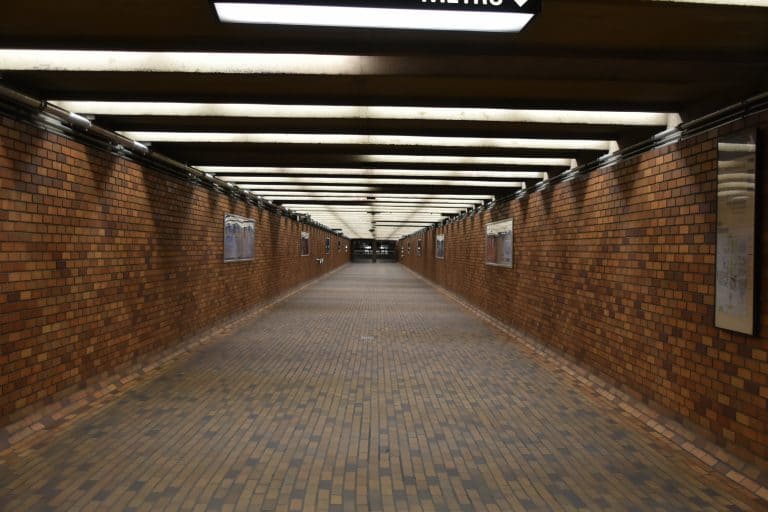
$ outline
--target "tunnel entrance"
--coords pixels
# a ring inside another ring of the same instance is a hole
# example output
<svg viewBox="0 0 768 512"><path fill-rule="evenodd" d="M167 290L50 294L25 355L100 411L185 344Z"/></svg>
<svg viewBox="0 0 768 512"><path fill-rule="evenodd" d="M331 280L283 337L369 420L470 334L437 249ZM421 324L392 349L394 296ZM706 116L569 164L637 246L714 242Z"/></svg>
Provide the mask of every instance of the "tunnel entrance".
<svg viewBox="0 0 768 512"><path fill-rule="evenodd" d="M352 241L352 262L367 263L393 263L398 261L396 250L396 242L392 241L385 241L369 239L358 239Z"/></svg>

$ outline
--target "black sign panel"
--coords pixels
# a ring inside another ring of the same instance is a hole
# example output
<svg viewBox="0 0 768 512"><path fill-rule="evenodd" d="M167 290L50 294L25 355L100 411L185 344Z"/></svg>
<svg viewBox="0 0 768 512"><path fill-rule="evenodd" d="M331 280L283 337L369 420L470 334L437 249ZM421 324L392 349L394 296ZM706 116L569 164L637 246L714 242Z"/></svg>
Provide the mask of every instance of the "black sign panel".
<svg viewBox="0 0 768 512"><path fill-rule="evenodd" d="M541 9L541 0L333 0L329 1L317 0L214 0L226 3L270 4L336 7L347 7L393 9L445 10L481 12L518 13L538 14Z"/></svg>

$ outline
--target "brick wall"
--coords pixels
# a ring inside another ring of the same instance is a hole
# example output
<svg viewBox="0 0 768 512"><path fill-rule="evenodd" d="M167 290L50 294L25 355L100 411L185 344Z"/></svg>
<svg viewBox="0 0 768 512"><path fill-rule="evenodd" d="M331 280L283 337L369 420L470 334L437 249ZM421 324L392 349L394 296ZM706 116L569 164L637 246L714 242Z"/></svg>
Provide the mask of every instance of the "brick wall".
<svg viewBox="0 0 768 512"><path fill-rule="evenodd" d="M460 295L499 319L565 354L687 424L695 425L742 456L764 464L768 456L768 208L762 208L760 306L760 336L749 337L714 328L715 279L717 132L707 134L550 187L488 211L402 240L414 248L402 258L405 265ZM485 266L485 223L510 217L514 218L514 269ZM768 114L720 129L721 134L750 125L761 127L763 154L768 146ZM768 205L767 158L761 158L762 205ZM435 259L435 234L445 233L446 259ZM416 239L424 238L423 256L415 256Z"/></svg>
<svg viewBox="0 0 768 512"><path fill-rule="evenodd" d="M92 378L113 372L176 343L228 317L348 262L344 238L339 252L337 236L278 215L111 154L7 118L0 118L0 425L10 422L40 405L84 385ZM223 218L228 212L257 220L255 261L223 264ZM310 231L311 256L300 256L300 231ZM331 237L331 255L325 256L325 237ZM323 266L314 260L324 256Z"/></svg>

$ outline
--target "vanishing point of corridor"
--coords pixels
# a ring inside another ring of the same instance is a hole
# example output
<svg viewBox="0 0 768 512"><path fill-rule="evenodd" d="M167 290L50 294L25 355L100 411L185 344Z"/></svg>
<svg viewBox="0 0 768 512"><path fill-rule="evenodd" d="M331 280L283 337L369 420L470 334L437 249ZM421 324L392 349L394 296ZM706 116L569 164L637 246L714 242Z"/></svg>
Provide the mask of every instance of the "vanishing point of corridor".
<svg viewBox="0 0 768 512"><path fill-rule="evenodd" d="M722 477L717 476L607 402L540 362L536 356L473 316L397 265L351 265L215 340L91 414L44 436L30 451L0 457L0 511L69 510L442 511L595 510L722 511L757 510L759 505Z"/></svg>

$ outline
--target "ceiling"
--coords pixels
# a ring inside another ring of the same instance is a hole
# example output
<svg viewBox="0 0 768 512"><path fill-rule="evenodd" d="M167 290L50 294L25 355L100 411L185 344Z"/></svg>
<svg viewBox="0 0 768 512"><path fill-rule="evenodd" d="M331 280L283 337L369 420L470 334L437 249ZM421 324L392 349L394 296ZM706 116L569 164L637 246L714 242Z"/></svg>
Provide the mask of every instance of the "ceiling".
<svg viewBox="0 0 768 512"><path fill-rule="evenodd" d="M373 229L379 239L395 239L467 209L534 184L678 124L768 90L768 8L696 5L653 1L544 0L541 13L518 34L401 31L221 24L208 0L169 0L95 1L27 0L4 6L0 24L0 83L94 118L94 123L151 145L152 150L201 169L356 238L369 237Z"/></svg>

